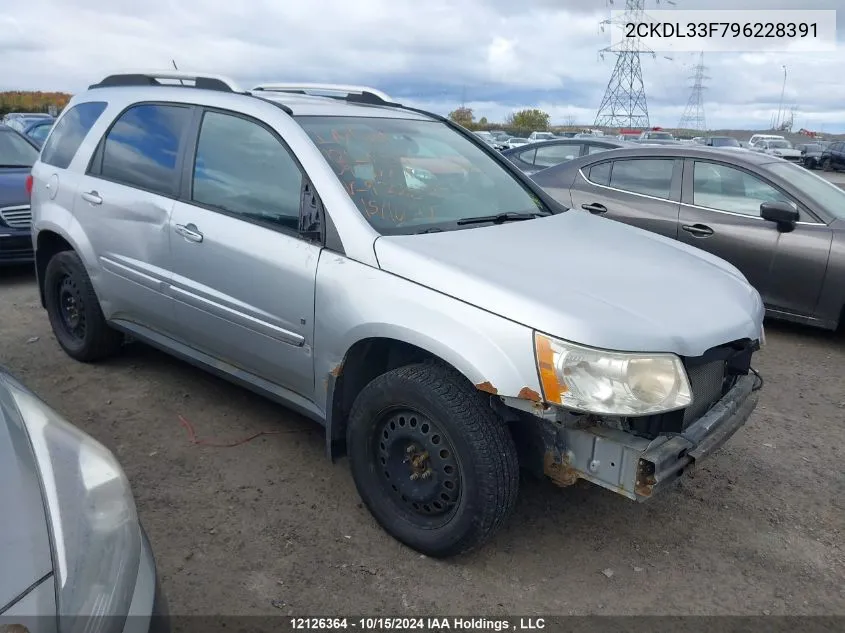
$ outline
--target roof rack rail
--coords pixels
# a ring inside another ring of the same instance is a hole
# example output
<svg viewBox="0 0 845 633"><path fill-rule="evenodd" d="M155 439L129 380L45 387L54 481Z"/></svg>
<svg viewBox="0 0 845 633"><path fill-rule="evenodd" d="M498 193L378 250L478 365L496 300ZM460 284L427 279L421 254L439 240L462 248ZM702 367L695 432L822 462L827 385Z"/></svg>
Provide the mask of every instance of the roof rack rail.
<svg viewBox="0 0 845 633"><path fill-rule="evenodd" d="M282 92L305 94L322 93L336 93L320 95L353 101L357 101L379 105L398 105L389 95L377 89L365 86L338 84L306 83L265 83L254 86L253 91Z"/></svg>
<svg viewBox="0 0 845 633"><path fill-rule="evenodd" d="M224 76L219 75L186 71L170 70L133 70L108 75L98 83L90 85L89 89L108 87L133 86L156 86L160 85L188 87L226 92L243 92L236 82ZM160 79L179 80L180 84L162 83ZM194 85L185 85L183 81L192 81Z"/></svg>

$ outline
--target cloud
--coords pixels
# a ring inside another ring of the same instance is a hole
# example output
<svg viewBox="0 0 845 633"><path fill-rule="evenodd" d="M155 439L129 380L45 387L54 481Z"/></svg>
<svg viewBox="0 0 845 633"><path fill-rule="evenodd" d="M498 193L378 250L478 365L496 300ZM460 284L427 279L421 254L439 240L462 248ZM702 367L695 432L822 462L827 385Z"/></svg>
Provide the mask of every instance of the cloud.
<svg viewBox="0 0 845 633"><path fill-rule="evenodd" d="M550 112L555 123L572 116L582 124L591 124L615 61L612 55L599 56L598 51L609 44L611 36L598 25L610 12L603 0L462 0L307 0L181 0L29 0L13 4L0 19L0 52L4 61L0 89L80 90L118 68L167 68L174 58L180 67L228 75L248 86L267 80L318 81L372 84L399 98L447 112L465 100L479 115L497 121L518 107L542 107ZM707 122L716 127L766 127L779 104L785 63L788 72L784 103L797 106L797 125L845 131L845 83L840 81L845 49L830 53L709 53L705 58L708 67ZM697 55L643 55L642 68L653 125L675 126L689 97L689 78ZM842 0L745 0L743 8L841 9ZM735 0L677 0L680 8L730 9L736 6ZM845 32L845 11L838 12L839 33ZM645 0L648 8L657 8L656 0Z"/></svg>

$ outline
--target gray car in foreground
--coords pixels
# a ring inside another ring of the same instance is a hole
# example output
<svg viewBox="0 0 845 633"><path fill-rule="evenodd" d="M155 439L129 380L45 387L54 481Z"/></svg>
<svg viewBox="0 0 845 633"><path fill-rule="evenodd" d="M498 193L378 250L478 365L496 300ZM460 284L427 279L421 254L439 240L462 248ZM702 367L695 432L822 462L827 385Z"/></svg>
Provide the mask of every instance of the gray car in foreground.
<svg viewBox="0 0 845 633"><path fill-rule="evenodd" d="M77 631L128 632L167 631L169 627L165 603L158 587L155 562L146 536L138 521L131 490L118 462L105 447L66 421L0 367L0 631L7 625L22 625L31 633Z"/></svg>
<svg viewBox="0 0 845 633"><path fill-rule="evenodd" d="M557 166L534 175L534 180L561 203L660 234L716 255L736 266L762 295L770 316L835 330L845 317L845 191L800 166L763 153L690 147L656 147L614 151L612 156L594 156Z"/></svg>
<svg viewBox="0 0 845 633"><path fill-rule="evenodd" d="M442 116L403 106L371 87L266 83L246 92L226 78L169 71L111 76L74 97L57 122L33 170L32 204L36 267L42 299L59 345L73 358L90 362L119 352L126 333L296 409L324 426L327 451L333 459L346 452L358 491L372 514L391 535L434 557L457 554L487 541L515 506L521 466L567 486L583 478L636 501L649 499L694 463L708 456L743 425L757 402L760 381L750 364L763 336L763 306L759 294L732 265L697 249L560 205L486 142Z"/></svg>

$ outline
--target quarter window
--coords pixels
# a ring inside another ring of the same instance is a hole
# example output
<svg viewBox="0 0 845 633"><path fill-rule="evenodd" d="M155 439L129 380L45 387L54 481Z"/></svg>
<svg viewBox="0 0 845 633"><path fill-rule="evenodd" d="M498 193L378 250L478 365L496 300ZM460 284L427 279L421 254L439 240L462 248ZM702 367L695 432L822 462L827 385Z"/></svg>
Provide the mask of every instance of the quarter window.
<svg viewBox="0 0 845 633"><path fill-rule="evenodd" d="M693 203L698 206L759 217L761 203L770 201L791 202L788 197L759 178L741 170L726 165L697 161L694 164Z"/></svg>
<svg viewBox="0 0 845 633"><path fill-rule="evenodd" d="M610 184L610 179L612 164L611 162L604 162L592 166L589 170L588 179L593 183L606 186Z"/></svg>
<svg viewBox="0 0 845 633"><path fill-rule="evenodd" d="M245 219L298 230L300 205L302 190L302 174L297 164L277 137L262 125L242 117L215 112L208 112L204 115L200 132L193 175L192 199L198 203L217 208Z"/></svg>
<svg viewBox="0 0 845 633"><path fill-rule="evenodd" d="M191 117L191 108L184 106L149 104L142 104L130 108L121 115L106 136L103 148L103 159L100 173L103 178L134 187L167 196L176 196L179 183L177 159L179 154L181 136Z"/></svg>
<svg viewBox="0 0 845 633"><path fill-rule="evenodd" d="M61 169L67 168L87 134L99 118L107 106L106 102L84 102L76 105L66 112L54 126L53 132L44 147L41 156L42 162Z"/></svg>
<svg viewBox="0 0 845 633"><path fill-rule="evenodd" d="M669 199L671 195L671 189L674 167L674 159L636 159L634 160L620 160L614 161L610 180L610 186L622 190L665 199Z"/></svg>

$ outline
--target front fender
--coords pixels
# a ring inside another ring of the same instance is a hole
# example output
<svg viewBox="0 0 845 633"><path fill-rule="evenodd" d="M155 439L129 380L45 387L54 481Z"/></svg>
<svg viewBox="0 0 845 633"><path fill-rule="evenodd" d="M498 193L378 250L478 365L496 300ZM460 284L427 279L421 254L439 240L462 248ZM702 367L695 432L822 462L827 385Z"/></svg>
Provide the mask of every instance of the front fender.
<svg viewBox="0 0 845 633"><path fill-rule="evenodd" d="M315 302L315 402L322 403L329 418L331 411L331 379L340 373L347 353L357 341L372 338L393 339L416 346L452 365L477 387L492 394L539 401L541 391L535 362L532 329L381 270L324 251L318 267Z"/></svg>

